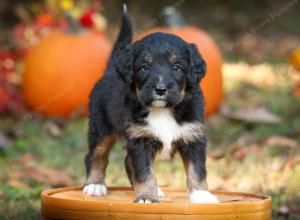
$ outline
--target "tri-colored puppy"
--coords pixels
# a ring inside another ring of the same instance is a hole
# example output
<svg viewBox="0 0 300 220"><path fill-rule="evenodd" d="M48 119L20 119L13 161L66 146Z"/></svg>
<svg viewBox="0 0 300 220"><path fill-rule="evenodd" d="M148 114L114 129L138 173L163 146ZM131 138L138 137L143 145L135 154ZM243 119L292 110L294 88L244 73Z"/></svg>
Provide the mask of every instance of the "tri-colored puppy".
<svg viewBox="0 0 300 220"><path fill-rule="evenodd" d="M190 200L195 203L218 203L217 198L207 191L206 172L206 139L204 134L203 115L204 104L202 92L199 86L199 81L204 77L206 69L205 63L194 44L190 44L175 35L163 33L153 33L136 42L132 43L132 26L125 7L122 22L122 26L109 61L108 66L102 79L97 82L90 97L89 133L88 131L89 151L86 157L87 180L83 190L87 195L103 196L107 194L107 189L104 181L110 148L119 136L124 136L127 141L127 156L125 160L125 165L128 176L136 194L136 202L142 203L159 202L159 197L164 195L159 188L151 167L157 153L173 154L177 151L181 155L187 176L187 186Z"/></svg>

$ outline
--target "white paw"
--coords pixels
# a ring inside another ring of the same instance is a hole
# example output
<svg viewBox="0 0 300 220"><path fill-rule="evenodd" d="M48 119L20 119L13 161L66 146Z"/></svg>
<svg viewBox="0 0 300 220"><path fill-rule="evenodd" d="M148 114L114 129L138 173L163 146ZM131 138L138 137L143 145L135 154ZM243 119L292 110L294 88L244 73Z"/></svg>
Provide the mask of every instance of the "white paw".
<svg viewBox="0 0 300 220"><path fill-rule="evenodd" d="M157 188L158 192L158 197L161 197L159 198L164 197L165 197L165 195L163 191L162 191L160 187Z"/></svg>
<svg viewBox="0 0 300 220"><path fill-rule="evenodd" d="M189 198L192 203L219 203L219 201L216 196L215 196L208 191L205 191L195 190L190 193Z"/></svg>
<svg viewBox="0 0 300 220"><path fill-rule="evenodd" d="M83 189L83 193L89 196L103 196L107 195L107 189L105 185L101 184L87 184Z"/></svg>
<svg viewBox="0 0 300 220"><path fill-rule="evenodd" d="M153 203L149 200L147 199L140 199L136 202L139 203Z"/></svg>

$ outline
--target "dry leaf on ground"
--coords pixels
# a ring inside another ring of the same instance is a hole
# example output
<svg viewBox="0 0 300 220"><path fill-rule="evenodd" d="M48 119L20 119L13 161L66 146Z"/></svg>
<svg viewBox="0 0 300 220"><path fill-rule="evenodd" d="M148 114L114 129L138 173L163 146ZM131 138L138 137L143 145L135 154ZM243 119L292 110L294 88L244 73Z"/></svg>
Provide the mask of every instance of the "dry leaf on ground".
<svg viewBox="0 0 300 220"><path fill-rule="evenodd" d="M21 156L16 159L17 162L24 165L25 164L26 164L31 161L35 159L34 158L32 154L28 153L25 154Z"/></svg>
<svg viewBox="0 0 300 220"><path fill-rule="evenodd" d="M245 108L235 111L231 110L228 106L223 106L221 109L221 115L228 119L240 121L244 121L248 123L261 123L274 124L278 124L282 121L281 117L278 116L272 113L264 107L249 108Z"/></svg>
<svg viewBox="0 0 300 220"><path fill-rule="evenodd" d="M264 143L266 146L270 147L283 146L290 147L292 148L297 147L298 144L297 141L294 140L283 136L273 136L268 138L267 138Z"/></svg>
<svg viewBox="0 0 300 220"><path fill-rule="evenodd" d="M29 190L30 188L28 185L21 181L17 179L12 179L8 181L8 185L12 187L20 189L24 189Z"/></svg>
<svg viewBox="0 0 300 220"><path fill-rule="evenodd" d="M50 135L55 138L57 138L61 137L62 134L61 129L56 123L49 121L46 125L46 129L49 134Z"/></svg>
<svg viewBox="0 0 300 220"><path fill-rule="evenodd" d="M74 181L62 170L56 170L51 168L41 167L27 166L10 174L10 180L17 180L21 181L22 180L29 179L36 182L53 186L53 187L57 187L74 185Z"/></svg>

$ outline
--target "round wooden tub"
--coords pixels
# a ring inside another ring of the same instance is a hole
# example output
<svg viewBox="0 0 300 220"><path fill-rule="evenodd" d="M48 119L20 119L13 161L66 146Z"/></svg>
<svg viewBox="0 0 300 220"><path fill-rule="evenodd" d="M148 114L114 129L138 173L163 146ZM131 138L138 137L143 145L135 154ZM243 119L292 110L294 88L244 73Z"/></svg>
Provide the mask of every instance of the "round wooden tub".
<svg viewBox="0 0 300 220"><path fill-rule="evenodd" d="M100 197L90 197L86 196L81 193L81 188L77 187L70 188L61 188L48 190L41 192L42 214L42 219L78 219L86 220L111 219L140 219L144 220L153 219L190 219L213 220L219 219L226 220L251 220L271 220L271 197L252 194L234 192L210 191L216 195L221 202L220 204L193 204L188 201L186 191L182 190L166 188L162 188L166 195L161 201L161 203L145 204L141 204L133 203L134 197L134 193L130 187L109 187L109 192L108 196Z"/></svg>

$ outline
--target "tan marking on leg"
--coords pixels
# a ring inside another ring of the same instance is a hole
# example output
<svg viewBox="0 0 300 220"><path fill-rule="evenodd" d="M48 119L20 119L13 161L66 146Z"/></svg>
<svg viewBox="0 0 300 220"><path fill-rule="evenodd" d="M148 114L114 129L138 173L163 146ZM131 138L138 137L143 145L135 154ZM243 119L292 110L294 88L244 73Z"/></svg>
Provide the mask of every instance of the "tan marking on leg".
<svg viewBox="0 0 300 220"><path fill-rule="evenodd" d="M201 180L196 172L192 163L186 163L188 162L184 163L186 168L185 168L187 172L187 187L190 193L191 192L194 190L206 190L208 189L207 184L206 178L205 178Z"/></svg>
<svg viewBox="0 0 300 220"><path fill-rule="evenodd" d="M188 187L189 199L192 203L219 203L219 201L217 197L209 192L208 189L206 178L200 179L194 168L193 164L189 163L187 168L188 172L187 177L187 183Z"/></svg>
<svg viewBox="0 0 300 220"><path fill-rule="evenodd" d="M116 137L115 135L109 135L111 136L107 136L99 142L94 151L92 158L92 160L90 172L86 182L87 184L92 183L104 183L105 173L108 161L109 151L111 147L115 141Z"/></svg>
<svg viewBox="0 0 300 220"><path fill-rule="evenodd" d="M134 182L134 189L136 193L136 196L137 198L145 196L147 198L154 200L159 200L158 193L158 187L156 179L153 174L150 174L146 181L141 183L137 181Z"/></svg>

